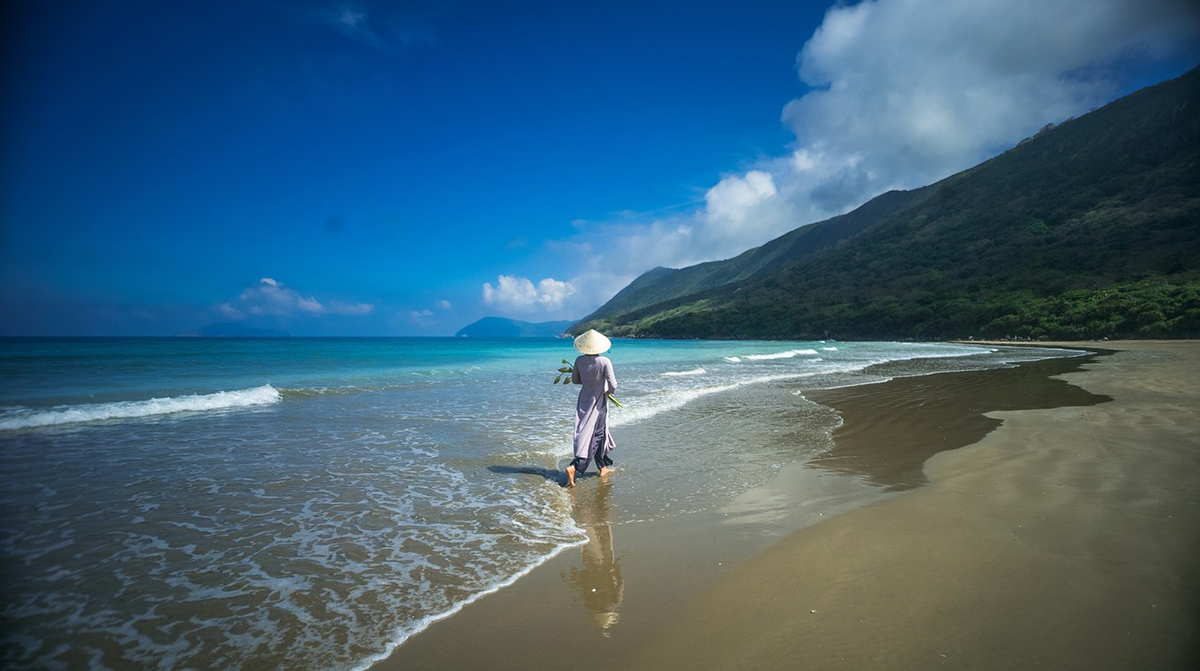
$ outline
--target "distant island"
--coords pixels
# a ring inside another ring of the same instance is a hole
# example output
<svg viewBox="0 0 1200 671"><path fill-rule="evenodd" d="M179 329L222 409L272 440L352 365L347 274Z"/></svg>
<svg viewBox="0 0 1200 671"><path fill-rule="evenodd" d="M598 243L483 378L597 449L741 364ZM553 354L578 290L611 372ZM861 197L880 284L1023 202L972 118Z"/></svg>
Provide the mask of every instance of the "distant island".
<svg viewBox="0 0 1200 671"><path fill-rule="evenodd" d="M924 188L884 193L849 213L797 229L735 257L678 269L656 268L645 273L570 330L576 334L593 327L611 336L675 338L892 339L1013 338L1027 339L1200 338L1200 74L1197 68L1180 77L1139 91L1081 117L1049 126L997 157Z"/></svg>
<svg viewBox="0 0 1200 671"><path fill-rule="evenodd" d="M533 337L554 337L562 334L575 322L574 320L541 322L535 323L499 317L485 317L455 332L455 337L479 337L502 338Z"/></svg>
<svg viewBox="0 0 1200 671"><path fill-rule="evenodd" d="M196 329L180 332L173 335L180 337L290 337L290 333L279 330L254 328L234 323L215 323Z"/></svg>

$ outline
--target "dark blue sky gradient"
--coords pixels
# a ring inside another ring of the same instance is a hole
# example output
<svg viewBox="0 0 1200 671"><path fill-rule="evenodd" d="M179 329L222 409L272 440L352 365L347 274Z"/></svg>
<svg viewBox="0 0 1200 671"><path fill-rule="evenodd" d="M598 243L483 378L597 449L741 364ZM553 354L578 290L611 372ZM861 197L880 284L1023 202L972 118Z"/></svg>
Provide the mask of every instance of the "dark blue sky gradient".
<svg viewBox="0 0 1200 671"><path fill-rule="evenodd" d="M785 150L796 137L779 121L783 105L806 92L796 73L796 54L820 23L828 5L802 2L568 3L106 2L5 2L3 199L0 210L0 334L168 334L223 319L214 308L267 276L325 302L370 303L376 308L367 316L327 314L316 320L277 314L245 322L308 334L446 334L488 311L480 304L480 284L517 269L528 276L567 275L542 243L571 235L574 220L609 220L618 212L691 207L726 172ZM406 317L443 299L455 306L432 326ZM1187 68L1186 64L1158 63L1131 78L1152 81ZM333 20L343 11L362 11L369 18L356 31Z"/></svg>

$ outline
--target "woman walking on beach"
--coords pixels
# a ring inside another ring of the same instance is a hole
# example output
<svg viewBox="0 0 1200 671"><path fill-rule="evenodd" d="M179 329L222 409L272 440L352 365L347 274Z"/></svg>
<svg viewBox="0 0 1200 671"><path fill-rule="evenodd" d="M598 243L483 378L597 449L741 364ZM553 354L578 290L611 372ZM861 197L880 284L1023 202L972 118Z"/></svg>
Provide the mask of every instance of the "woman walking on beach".
<svg viewBox="0 0 1200 671"><path fill-rule="evenodd" d="M601 476L608 475L612 461L608 454L616 446L608 430L607 417L607 395L617 389L617 383L611 362L607 357L599 356L611 348L611 340L594 330L588 331L574 339L574 346L582 354L574 361L572 382L581 386L577 403L574 436L574 458L566 470L568 478L568 487L574 487L576 475L584 473L590 461L595 461Z"/></svg>

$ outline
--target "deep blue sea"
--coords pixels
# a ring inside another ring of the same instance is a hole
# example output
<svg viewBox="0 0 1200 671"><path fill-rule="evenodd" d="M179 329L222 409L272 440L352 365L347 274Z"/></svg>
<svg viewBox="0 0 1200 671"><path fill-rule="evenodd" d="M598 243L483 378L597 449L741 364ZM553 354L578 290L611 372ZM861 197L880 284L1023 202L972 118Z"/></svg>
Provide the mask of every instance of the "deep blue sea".
<svg viewBox="0 0 1200 671"><path fill-rule="evenodd" d="M268 668L313 669L364 668L433 620L509 583L556 554L585 540L558 472L569 459L576 388L551 385L561 360L575 358L570 339L12 339L0 341L0 665L6 668ZM838 414L805 398L805 390L881 382L874 365L906 360L905 375L999 367L1021 361L1075 354L1067 351L908 343L615 341L611 352L625 408L611 409L619 478L614 489L616 524L675 516L720 505L760 482L764 467L802 461L829 449ZM766 403L754 391L768 387L778 392ZM661 436L638 442L629 435Z"/></svg>

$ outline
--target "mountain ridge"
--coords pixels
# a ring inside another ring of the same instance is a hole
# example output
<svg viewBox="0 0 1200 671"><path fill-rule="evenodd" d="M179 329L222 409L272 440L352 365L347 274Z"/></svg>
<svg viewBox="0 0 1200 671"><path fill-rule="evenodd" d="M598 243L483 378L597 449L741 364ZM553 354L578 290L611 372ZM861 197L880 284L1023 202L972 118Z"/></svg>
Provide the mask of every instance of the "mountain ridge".
<svg viewBox="0 0 1200 671"><path fill-rule="evenodd" d="M616 315L627 310L627 306L644 306L648 296L659 294L657 302L666 301L745 279L784 266L789 262L839 242L860 232L878 214L903 205L911 191L892 190L880 195L852 211L823 221L800 227L729 259L702 263L680 269L655 268L638 277L592 314L584 318L584 322Z"/></svg>

